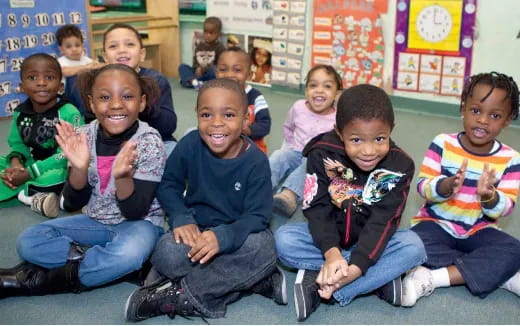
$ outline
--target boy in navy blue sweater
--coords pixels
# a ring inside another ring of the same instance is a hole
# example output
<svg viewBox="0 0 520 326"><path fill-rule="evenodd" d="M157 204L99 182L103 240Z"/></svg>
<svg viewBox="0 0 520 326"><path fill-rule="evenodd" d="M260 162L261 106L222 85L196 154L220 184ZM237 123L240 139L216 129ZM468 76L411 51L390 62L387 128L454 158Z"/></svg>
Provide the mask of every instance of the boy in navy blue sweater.
<svg viewBox="0 0 520 326"><path fill-rule="evenodd" d="M198 93L197 106L198 130L193 131L181 139L168 160L162 180L157 192L158 199L168 216L173 235L168 233L160 239L151 260L154 266L143 287L137 290L129 297L126 307L126 319L133 321L143 320L160 314L190 316L199 315L211 318L224 317L227 303L235 301L244 291L251 291L269 297L279 304L287 304L285 275L276 265L276 254L273 236L268 227L272 209L272 201L269 164L267 158L249 138L240 135L247 117L247 98L243 87L235 81L228 79L216 79L204 84Z"/></svg>

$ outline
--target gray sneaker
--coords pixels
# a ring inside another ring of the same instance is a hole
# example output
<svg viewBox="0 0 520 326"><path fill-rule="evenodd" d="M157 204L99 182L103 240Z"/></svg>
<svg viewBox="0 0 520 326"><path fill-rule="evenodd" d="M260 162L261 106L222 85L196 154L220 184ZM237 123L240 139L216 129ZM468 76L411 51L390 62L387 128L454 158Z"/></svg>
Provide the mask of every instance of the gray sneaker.
<svg viewBox="0 0 520 326"><path fill-rule="evenodd" d="M318 293L319 286L316 282L316 279L319 273L316 271L306 270L300 269L297 274L294 286L294 297L297 319L299 321L303 321L319 306L321 299Z"/></svg>
<svg viewBox="0 0 520 326"><path fill-rule="evenodd" d="M35 194L32 196L31 207L32 210L46 217L53 218L57 217L59 212L59 201L58 197L54 192L42 193L41 192Z"/></svg>
<svg viewBox="0 0 520 326"><path fill-rule="evenodd" d="M395 306L401 306L402 300L402 282L401 275L395 279L384 285L375 291L377 296L383 300Z"/></svg>

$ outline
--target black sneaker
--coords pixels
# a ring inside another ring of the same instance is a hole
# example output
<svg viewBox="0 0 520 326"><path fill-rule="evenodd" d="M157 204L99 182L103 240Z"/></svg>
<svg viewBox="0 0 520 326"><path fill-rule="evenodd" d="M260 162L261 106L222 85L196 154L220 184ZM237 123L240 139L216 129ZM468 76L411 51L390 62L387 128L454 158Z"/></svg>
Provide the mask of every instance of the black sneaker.
<svg viewBox="0 0 520 326"><path fill-rule="evenodd" d="M316 282L316 279L319 273L318 271L304 270L300 269L297 274L294 286L294 297L297 319L299 321L303 321L319 306L321 299L318 293L319 286Z"/></svg>
<svg viewBox="0 0 520 326"><path fill-rule="evenodd" d="M402 284L401 275L395 279L384 285L375 291L377 296L383 300L395 306L401 306L402 298Z"/></svg>
<svg viewBox="0 0 520 326"><path fill-rule="evenodd" d="M156 316L165 314L172 318L177 314L185 316L189 316L194 310L192 305L184 298L179 298L184 292L179 283L167 279L166 281L137 289L128 297L125 307L125 316L128 321L141 321Z"/></svg>
<svg viewBox="0 0 520 326"><path fill-rule="evenodd" d="M277 304L284 305L288 304L287 295L287 288L285 275L282 269L278 266L276 266L276 270L272 274L255 284L251 290L255 293L257 293L269 298L272 298Z"/></svg>

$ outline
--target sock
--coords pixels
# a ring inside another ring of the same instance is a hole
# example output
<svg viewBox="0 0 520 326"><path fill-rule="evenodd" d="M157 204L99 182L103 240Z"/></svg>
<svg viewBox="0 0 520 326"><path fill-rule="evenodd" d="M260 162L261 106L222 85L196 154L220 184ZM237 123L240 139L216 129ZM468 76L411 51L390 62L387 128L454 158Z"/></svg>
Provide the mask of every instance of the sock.
<svg viewBox="0 0 520 326"><path fill-rule="evenodd" d="M431 271L433 279L433 285L435 288L442 287L449 287L450 285L450 280L448 271L446 267L442 268L441 268L434 270Z"/></svg>
<svg viewBox="0 0 520 326"><path fill-rule="evenodd" d="M520 296L520 272L519 271L503 284L500 287L510 291L514 293L519 296Z"/></svg>
<svg viewBox="0 0 520 326"><path fill-rule="evenodd" d="M19 192L18 196L18 200L26 205L30 206L32 202L32 196L27 196L24 194L24 190L23 190Z"/></svg>

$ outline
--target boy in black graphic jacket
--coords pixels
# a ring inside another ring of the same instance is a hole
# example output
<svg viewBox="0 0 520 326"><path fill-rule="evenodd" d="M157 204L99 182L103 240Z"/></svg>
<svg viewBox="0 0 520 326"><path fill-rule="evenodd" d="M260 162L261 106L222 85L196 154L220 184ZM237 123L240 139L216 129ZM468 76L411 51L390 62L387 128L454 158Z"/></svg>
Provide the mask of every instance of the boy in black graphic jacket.
<svg viewBox="0 0 520 326"><path fill-rule="evenodd" d="M279 258L285 265L299 269L294 288L297 319L303 321L316 309L322 299L328 300L332 297L342 305L350 303L356 296L374 291L383 299L398 306L401 299L401 274L425 261L424 247L415 233L403 230L397 231L414 172L413 160L392 142L390 136L394 123L393 109L389 98L382 89L369 85L357 85L343 92L338 103L335 129L316 137L307 144L303 152L308 159L302 209L309 222L284 225L278 230L275 237Z"/></svg>

